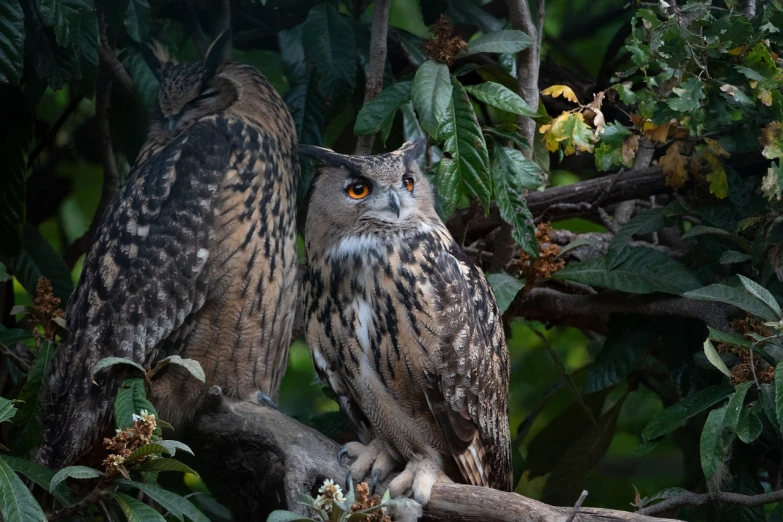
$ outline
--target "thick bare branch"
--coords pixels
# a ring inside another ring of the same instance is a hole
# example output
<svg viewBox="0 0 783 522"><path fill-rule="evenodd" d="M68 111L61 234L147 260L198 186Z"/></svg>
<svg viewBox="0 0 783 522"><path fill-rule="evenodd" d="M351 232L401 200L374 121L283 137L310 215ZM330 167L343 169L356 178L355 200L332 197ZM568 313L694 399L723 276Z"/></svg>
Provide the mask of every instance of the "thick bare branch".
<svg viewBox="0 0 783 522"><path fill-rule="evenodd" d="M607 292L585 295L567 293L547 287L537 287L515 301L506 313L508 317L523 317L527 319L586 329L604 334L608 332L609 320L612 314L631 314L655 317L676 316L698 319L715 328L727 330L733 312L738 311L734 307L720 303L700 301L672 296L630 296L624 293Z"/></svg>
<svg viewBox="0 0 783 522"><path fill-rule="evenodd" d="M188 442L198 456L196 464L210 468L204 476L211 488L232 510L236 520L265 520L267 513L274 509L287 509L306 514L306 508L296 503L297 492L313 493L327 477L343 484L348 471L337 460L338 445L320 433L271 408L248 402L229 403L214 386L208 394L207 404L188 432ZM430 501L424 510L424 519L431 520L501 522L562 522L571 511L572 507L555 507L515 494L480 487L454 484L435 484ZM581 507L576 520L580 522L663 522L665 521L629 512ZM385 491L388 481L378 485L378 491Z"/></svg>
<svg viewBox="0 0 783 522"><path fill-rule="evenodd" d="M123 87L130 94L135 94L135 86L133 80L116 57L112 40L109 39L107 31L107 24L103 8L103 2L100 0L96 0L95 5L97 13L100 45L98 47L98 52L101 63Z"/></svg>
<svg viewBox="0 0 783 522"><path fill-rule="evenodd" d="M390 4L390 0L376 0L371 32L371 37L369 53L369 61L366 80L364 105L375 98L382 89L384 72L387 54L387 36ZM366 155L371 154L375 136L371 135L358 136L356 151L356 155Z"/></svg>
<svg viewBox="0 0 783 522"><path fill-rule="evenodd" d="M534 23L531 14L528 0L506 0L512 27L526 33L533 40L533 45L519 52L517 56L517 68L518 92L533 110L537 110L539 99L538 82L540 63L541 31L536 27L536 23L542 30L545 11L545 0L539 0L538 20ZM519 122L521 133L531 144L535 141L535 123L532 119L525 117L520 117ZM524 152L529 158L533 151Z"/></svg>
<svg viewBox="0 0 783 522"><path fill-rule="evenodd" d="M720 492L699 494L688 492L682 494L665 500L659 503L641 510L638 512L650 515L656 515L668 512L683 506L700 506L709 503L721 503L738 505L750 508L757 507L778 502L783 501L783 490L778 490L769 493L754 495L747 495L730 492Z"/></svg>

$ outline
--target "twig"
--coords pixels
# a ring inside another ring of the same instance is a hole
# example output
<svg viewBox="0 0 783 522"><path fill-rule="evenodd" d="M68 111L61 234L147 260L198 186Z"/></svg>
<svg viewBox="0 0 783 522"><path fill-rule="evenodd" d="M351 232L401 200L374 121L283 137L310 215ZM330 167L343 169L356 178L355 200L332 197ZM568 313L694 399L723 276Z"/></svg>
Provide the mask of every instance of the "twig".
<svg viewBox="0 0 783 522"><path fill-rule="evenodd" d="M102 0L95 0L95 5L97 14L100 44L98 47L98 53L101 61L112 74L117 81L131 94L135 94L135 87L132 79L117 58L114 52L114 48L108 37L107 30L107 25L103 8L103 4Z"/></svg>
<svg viewBox="0 0 783 522"><path fill-rule="evenodd" d="M70 102L56 122L54 123L46 137L39 143L29 156L28 161L28 167L34 164L40 154L54 142L58 133L64 124L77 108L84 97L80 94L74 97Z"/></svg>
<svg viewBox="0 0 783 522"><path fill-rule="evenodd" d="M383 86L383 79L387 53L387 36L390 4L390 0L376 0L371 32L371 37L369 53L369 61L366 82L364 101L365 105L377 96ZM358 136L356 151L356 155L371 155L375 134Z"/></svg>
<svg viewBox="0 0 783 522"><path fill-rule="evenodd" d="M779 490L768 493L755 495L748 495L730 492L719 492L699 494L688 492L665 500L652 506L641 509L637 513L652 516L664 513L683 506L700 506L709 503L721 503L739 505L750 508L756 507L783 501L783 490Z"/></svg>
<svg viewBox="0 0 783 522"><path fill-rule="evenodd" d="M8 347L1 343L0 344L0 353L12 359L23 372L28 373L30 369L30 365L20 357L16 354Z"/></svg>
<svg viewBox="0 0 783 522"><path fill-rule="evenodd" d="M88 230L68 247L63 255L64 260L69 269L73 268L77 261L88 249L100 223L102 217L111 201L116 194L119 178L112 142L109 119L109 112L111 104L111 95L112 79L107 70L111 67L102 60L98 76L98 89L96 93L96 118L98 123L99 141L103 170L103 183L101 197ZM99 30L105 34L105 19L99 10ZM96 5L100 5L100 2L96 1Z"/></svg>
<svg viewBox="0 0 783 522"><path fill-rule="evenodd" d="M72 516L80 511L89 505L97 503L104 494L104 489L106 485L102 479L88 495L78 502L57 511L48 516L48 521L53 521Z"/></svg>
<svg viewBox="0 0 783 522"><path fill-rule="evenodd" d="M574 519L582 505L588 494L588 490L583 490L581 494L568 517L565 522L573 522Z"/></svg>
<svg viewBox="0 0 783 522"><path fill-rule="evenodd" d="M528 0L506 0L512 27L526 33L534 43L529 47L519 52L517 56L517 66L518 92L525 100L532 110L537 110L539 103L538 83L540 64L540 35L532 19ZM519 124L521 133L530 143L534 143L536 126L531 118L519 116ZM545 5L543 0L539 0L538 24L543 30L543 20L545 13ZM533 150L522 152L530 159Z"/></svg>

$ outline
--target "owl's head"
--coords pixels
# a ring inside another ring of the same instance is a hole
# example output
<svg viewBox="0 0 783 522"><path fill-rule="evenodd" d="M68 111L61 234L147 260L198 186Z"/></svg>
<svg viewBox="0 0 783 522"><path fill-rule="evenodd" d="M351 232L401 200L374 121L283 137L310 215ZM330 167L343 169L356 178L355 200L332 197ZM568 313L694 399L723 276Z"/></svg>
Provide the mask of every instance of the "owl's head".
<svg viewBox="0 0 783 522"><path fill-rule="evenodd" d="M317 229L326 234L338 229L345 234L354 234L399 228L414 228L436 215L433 205L433 191L430 184L420 171L417 160L424 150L426 141L420 139L407 142L393 152L368 156L353 156L340 154L325 148L301 144L298 149L299 154L314 159L323 164L314 179L308 208L307 227L310 234L321 234Z"/></svg>
<svg viewBox="0 0 783 522"><path fill-rule="evenodd" d="M196 119L221 111L233 103L237 95L235 87L228 81L221 81L218 75L222 66L229 56L231 38L230 29L226 29L210 46L203 61L196 62L180 63L158 42L153 40L151 44L142 46L142 55L159 82L158 105L159 112L168 131L175 134Z"/></svg>

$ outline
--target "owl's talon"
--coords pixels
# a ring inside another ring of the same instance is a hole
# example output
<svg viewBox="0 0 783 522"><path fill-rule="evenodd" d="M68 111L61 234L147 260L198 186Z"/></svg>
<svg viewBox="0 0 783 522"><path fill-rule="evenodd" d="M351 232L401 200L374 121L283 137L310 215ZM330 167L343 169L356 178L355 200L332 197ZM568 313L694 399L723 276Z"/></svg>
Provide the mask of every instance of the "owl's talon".
<svg viewBox="0 0 783 522"><path fill-rule="evenodd" d="M370 496L374 495L376 490L377 484L379 480L380 472L376 470L376 471L373 472L372 478L370 486Z"/></svg>
<svg viewBox="0 0 783 522"><path fill-rule="evenodd" d="M350 470L346 476L345 483L345 489L346 491L350 491L352 486L352 480L353 474Z"/></svg>
<svg viewBox="0 0 783 522"><path fill-rule="evenodd" d="M348 451L343 445L338 452L337 457L338 465L339 463L342 467L342 461L344 457L348 454Z"/></svg>
<svg viewBox="0 0 783 522"><path fill-rule="evenodd" d="M277 410L278 408L275 402L266 394L260 391L256 391L253 402L259 405L265 405L273 409Z"/></svg>

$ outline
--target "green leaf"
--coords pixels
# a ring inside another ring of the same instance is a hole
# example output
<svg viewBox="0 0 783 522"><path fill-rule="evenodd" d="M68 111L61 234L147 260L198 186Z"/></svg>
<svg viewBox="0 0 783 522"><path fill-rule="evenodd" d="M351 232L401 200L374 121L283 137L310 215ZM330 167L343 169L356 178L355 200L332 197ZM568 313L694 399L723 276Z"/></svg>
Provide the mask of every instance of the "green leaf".
<svg viewBox="0 0 783 522"><path fill-rule="evenodd" d="M137 92L149 114L153 113L158 104L158 100L159 82L140 53L130 53L124 63L125 67L133 80Z"/></svg>
<svg viewBox="0 0 783 522"><path fill-rule="evenodd" d="M288 511L280 510L276 510L271 512L267 518L265 522L315 522L313 519L304 517L301 515Z"/></svg>
<svg viewBox="0 0 783 522"><path fill-rule="evenodd" d="M624 380L644 359L648 352L663 344L669 344L668 348L673 340L661 330L661 325L656 322L651 322L650 318L638 318L631 316L620 321L610 320L609 332L603 346L596 356L585 381L583 393L589 394L612 386Z"/></svg>
<svg viewBox="0 0 783 522"><path fill-rule="evenodd" d="M649 506L650 504L654 502L671 498L677 498L691 493L687 490L679 487L670 487L662 490L649 497L641 498L641 507Z"/></svg>
<svg viewBox="0 0 783 522"><path fill-rule="evenodd" d="M726 456L726 449L730 442L730 437L723 430L726 411L726 406L718 409L712 410L709 414L704 426L701 436L700 443L700 457L702 468L705 476L709 481L717 472L724 461Z"/></svg>
<svg viewBox="0 0 783 522"><path fill-rule="evenodd" d="M624 146L626 139L633 135L625 126L615 123L607 123L599 137L601 142L595 150L595 163L598 169L605 171L613 169L616 166L623 165L631 168L635 154L625 153Z"/></svg>
<svg viewBox="0 0 783 522"><path fill-rule="evenodd" d="M543 491L541 501L547 503L555 505L564 505L570 502L579 495L583 487L585 479L590 472L602 459L609 447L614 435L618 417L627 396L625 394L610 410L597 419L597 423L580 436L569 448L562 452L562 456L551 472Z"/></svg>
<svg viewBox="0 0 783 522"><path fill-rule="evenodd" d="M68 24L65 17L60 0L37 0L37 9L40 14L41 20L45 26L53 29L58 47L65 47L70 43L71 37Z"/></svg>
<svg viewBox="0 0 783 522"><path fill-rule="evenodd" d="M29 331L17 328L11 329L7 329L0 325L0 344L7 346L11 346L19 342L21 342L34 339L35 337L33 333Z"/></svg>
<svg viewBox="0 0 783 522"><path fill-rule="evenodd" d="M464 87L467 92L478 100L498 109L514 114L531 117L536 115L536 112L529 107L525 100L513 91L498 83L492 82L486 82L481 84Z"/></svg>
<svg viewBox="0 0 783 522"><path fill-rule="evenodd" d="M24 44L25 40L24 23L24 13L18 0L8 0L0 3L0 83L5 82L16 85L20 81L23 72Z"/></svg>
<svg viewBox="0 0 783 522"><path fill-rule="evenodd" d="M4 282L8 281L12 279L12 276L8 273L6 268L4 264L0 262L0 282Z"/></svg>
<svg viewBox="0 0 783 522"><path fill-rule="evenodd" d="M5 422L12 418L16 414L17 410L14 406L14 401L1 397L0 398L0 423Z"/></svg>
<svg viewBox="0 0 783 522"><path fill-rule="evenodd" d="M780 318L775 316L768 307L757 299L749 295L744 289L717 283L686 292L681 295L690 299L721 302L735 306L747 312L762 318L768 321L773 321L777 322Z"/></svg>
<svg viewBox="0 0 783 522"><path fill-rule="evenodd" d="M357 116L353 132L358 135L369 135L378 133L383 129L390 129L395 115L400 106L411 100L412 81L397 82L380 92L377 96L363 106ZM383 138L385 144L386 137Z"/></svg>
<svg viewBox="0 0 783 522"><path fill-rule="evenodd" d="M419 116L419 121L422 127L430 136L437 138L440 127L449 119L449 110L453 102L452 92L453 88L449 73L448 66L427 59L417 70L412 84L411 97L414 107Z"/></svg>
<svg viewBox="0 0 783 522"><path fill-rule="evenodd" d="M39 441L43 431L41 417L41 405L39 397L44 380L48 377L51 360L54 355L56 348L54 344L45 340L41 345L28 373L27 380L21 390L17 399L22 404L14 419L9 436L9 441L15 454L22 454L33 448Z"/></svg>
<svg viewBox="0 0 783 522"><path fill-rule="evenodd" d="M746 382L735 387L735 393L730 397L726 406L713 410L709 414L701 435L700 448L701 462L705 477L709 480L717 473L726 458L727 451L737 431L741 413L747 391L754 383Z"/></svg>
<svg viewBox="0 0 783 522"><path fill-rule="evenodd" d="M140 471L174 471L192 474L198 476L198 473L183 463L171 458L159 458L145 462L135 467L135 470Z"/></svg>
<svg viewBox="0 0 783 522"><path fill-rule="evenodd" d="M633 105L637 103L638 99L636 94L630 88L631 84L628 82L614 85L609 88L616 90L618 93L622 102L628 105Z"/></svg>
<svg viewBox="0 0 783 522"><path fill-rule="evenodd" d="M734 391L733 387L724 385L706 388L684 398L679 402L654 415L642 432L642 440L649 441L662 437L685 425L687 420L716 404L726 399Z"/></svg>
<svg viewBox="0 0 783 522"><path fill-rule="evenodd" d="M760 401L762 408L762 410L772 426L774 427L776 431L780 432L780 429L777 417L776 396L776 386L773 384L765 383L761 385Z"/></svg>
<svg viewBox="0 0 783 522"><path fill-rule="evenodd" d="M782 361L775 366L775 379L774 383L775 387L775 406L777 414L777 427L783 427L783 361Z"/></svg>
<svg viewBox="0 0 783 522"><path fill-rule="evenodd" d="M157 443L147 443L133 451L132 453L125 458L125 462L129 464L138 459L150 455L154 455L160 453L170 455L171 451L166 447Z"/></svg>
<svg viewBox="0 0 783 522"><path fill-rule="evenodd" d="M643 247L628 247L617 263L613 262L609 255L583 262L570 264L552 275L553 279L565 279L591 286L596 286L636 294L647 294L657 292L664 292L678 295L699 287L701 283L684 265L661 252Z"/></svg>
<svg viewBox="0 0 783 522"><path fill-rule="evenodd" d="M199 362L194 359L184 359L177 355L172 355L160 361L169 364L175 364L183 367L194 377L204 384L205 380L205 374Z"/></svg>
<svg viewBox="0 0 783 522"><path fill-rule="evenodd" d="M187 445L179 441L173 440L161 440L156 443L166 448L169 452L171 456L175 455L177 450L182 450L191 455L195 455L194 454L191 448Z"/></svg>
<svg viewBox="0 0 783 522"><path fill-rule="evenodd" d="M641 212L626 223L615 235L612 239L609 245L609 252L608 256L614 261L620 261L622 258L622 249L627 246L634 235L641 234L646 234L657 231L665 225L665 217L662 208L652 208Z"/></svg>
<svg viewBox="0 0 783 522"><path fill-rule="evenodd" d="M523 157L519 151L496 145L493 150L492 174L495 197L501 217L505 221L513 225L512 236L525 252L534 257L539 255L539 246L535 236L535 224L532 214L529 210L524 199L521 194L521 189L541 185L542 179L536 175L539 171L537 164Z"/></svg>
<svg viewBox="0 0 783 522"><path fill-rule="evenodd" d="M102 473L92 468L84 466L68 466L58 471L52 478L47 491L53 491L64 481L68 478L81 479L91 479L100 477Z"/></svg>
<svg viewBox="0 0 783 522"><path fill-rule="evenodd" d="M124 26L129 37L136 43L141 43L145 41L150 31L151 18L150 7L147 0L129 0L124 19Z"/></svg>
<svg viewBox="0 0 783 522"><path fill-rule="evenodd" d="M117 485L132 487L141 491L150 498L159 504L181 522L185 516L193 522L208 522L210 520L187 499L175 493L165 490L158 486L127 480L116 480Z"/></svg>
<svg viewBox="0 0 783 522"><path fill-rule="evenodd" d="M762 423L757 413L754 408L743 408L741 412L737 428L738 437L747 444L749 444L756 440L760 435L763 429Z"/></svg>
<svg viewBox="0 0 783 522"><path fill-rule="evenodd" d="M93 366L91 374L93 377L99 372L105 369L118 364L122 364L131 366L137 369L143 373L145 373L144 367L130 359L118 357L107 357L100 360Z"/></svg>
<svg viewBox="0 0 783 522"><path fill-rule="evenodd" d="M486 278L494 294L501 314L505 313L508 308L518 293L524 286L524 282L508 274L500 273L487 274Z"/></svg>
<svg viewBox="0 0 783 522"><path fill-rule="evenodd" d="M34 118L21 90L0 81L0 98L3 102L3 108L5 124L0 142L0 155L3 159L4 171L0 179L0 254L11 257L16 255L22 247L22 232L25 221L25 178L27 171L28 155L33 146ZM0 8L0 27L4 27L6 22L2 16L4 8Z"/></svg>
<svg viewBox="0 0 783 522"><path fill-rule="evenodd" d="M143 378L126 378L116 396L114 412L115 418L115 425L117 429L124 429L133 425L133 415L140 415L143 410L158 416L154 406L146 399L146 390Z"/></svg>
<svg viewBox="0 0 783 522"><path fill-rule="evenodd" d="M128 522L166 522L164 517L151 507L144 503L123 493L110 492L113 498L115 499L125 515Z"/></svg>
<svg viewBox="0 0 783 522"><path fill-rule="evenodd" d="M5 522L46 522L47 518L40 506L22 481L3 459L0 459L0 514Z"/></svg>
<svg viewBox="0 0 783 522"><path fill-rule="evenodd" d="M671 98L668 102L669 107L674 110L680 112L696 112L700 107L700 101L704 99L705 95L702 89L704 84L698 77L692 76L679 88L672 88L672 92L676 94L678 98Z"/></svg>
<svg viewBox="0 0 783 522"><path fill-rule="evenodd" d="M319 73L320 89L326 98L335 102L341 97L348 96L355 86L357 71L357 57L355 37L352 25L347 19L327 2L317 4L310 9L302 29L302 43L306 57Z"/></svg>
<svg viewBox="0 0 783 522"><path fill-rule="evenodd" d="M780 321L783 312L775 299L769 291L754 281L738 273L738 276L743 285L748 292L761 301L774 313L776 318Z"/></svg>
<svg viewBox="0 0 783 522"><path fill-rule="evenodd" d="M443 146L444 156L441 160L436 180L440 195L444 198L446 207L450 210L454 208L466 192L474 194L488 212L492 193L492 182L486 143L470 102L463 88L456 79L452 78L452 101L448 109L446 119L436 135L445 140ZM414 82L414 101L416 86Z"/></svg>
<svg viewBox="0 0 783 522"><path fill-rule="evenodd" d="M468 43L468 48L459 56L467 56L480 53L516 53L529 47L533 43L530 37L522 31L516 30L500 30L485 34Z"/></svg>
<svg viewBox="0 0 783 522"><path fill-rule="evenodd" d="M710 363L722 373L727 376L731 378L731 372L723 361L720 356L715 349L710 340L711 339L706 339L704 343L703 348L705 354Z"/></svg>
<svg viewBox="0 0 783 522"><path fill-rule="evenodd" d="M41 277L47 277L51 282L54 294L61 299L63 308L73 290L73 281L70 271L63 261L62 257L41 234L37 228L28 223L23 226L22 250L14 260L13 269L14 273L22 285L30 295L35 295L36 285Z"/></svg>
<svg viewBox="0 0 783 522"><path fill-rule="evenodd" d="M0 460L3 460L12 470L25 476L43 489L48 490L55 473L42 465L32 461L6 455L0 455ZM63 505L69 505L73 503L70 491L64 483L50 493Z"/></svg>
<svg viewBox="0 0 783 522"><path fill-rule="evenodd" d="M482 130L486 137L492 138L499 143L497 145L503 145L502 140L507 140L511 142L524 152L532 152L532 147L528 140L518 132L518 126L515 124L503 124L492 127L483 127ZM543 169L539 166L538 171Z"/></svg>
<svg viewBox="0 0 783 522"><path fill-rule="evenodd" d="M719 262L721 264L728 264L741 263L749 261L753 258L751 255L735 251L725 251L721 256Z"/></svg>

